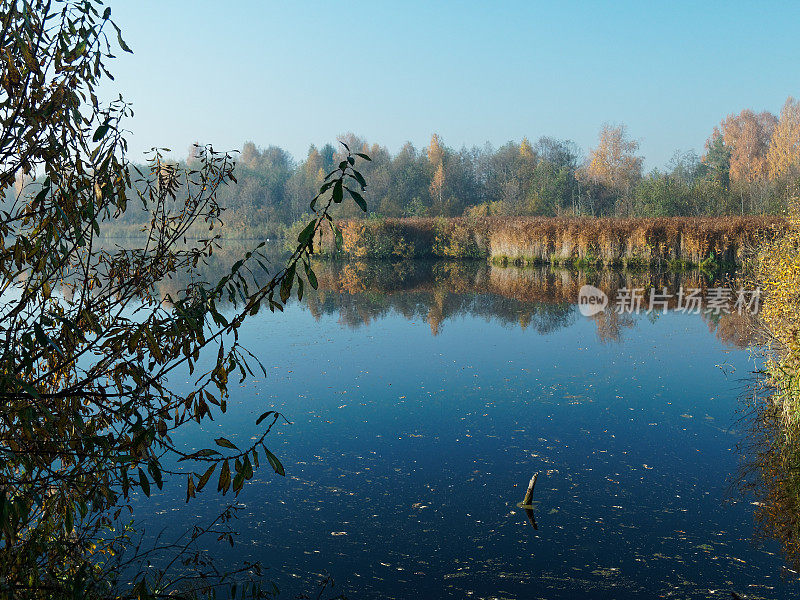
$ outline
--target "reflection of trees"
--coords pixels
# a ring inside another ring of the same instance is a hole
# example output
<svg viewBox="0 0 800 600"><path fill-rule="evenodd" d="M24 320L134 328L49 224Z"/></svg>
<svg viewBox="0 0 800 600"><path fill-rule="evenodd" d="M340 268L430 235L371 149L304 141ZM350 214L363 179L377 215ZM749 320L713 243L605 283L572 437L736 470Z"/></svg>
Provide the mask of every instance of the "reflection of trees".
<svg viewBox="0 0 800 600"><path fill-rule="evenodd" d="M699 272L679 273L562 270L550 268L503 268L478 261L442 262L417 260L396 262L324 262L316 266L320 287L319 293L307 296L308 307L317 318L324 314L338 314L342 323L355 328L377 317L392 313L426 321L436 336L444 321L455 316L468 315L492 319L509 326L530 327L538 333L545 334L570 325L577 317L575 306L580 288L587 284L597 287L613 299L621 288L665 289L676 294L680 287L705 289L719 284ZM594 318L602 341L618 340L622 330L633 325L634 317L615 313L611 307ZM713 326L721 340L738 344L743 343L744 336L732 315L723 315ZM678 299L672 299L671 308L675 308Z"/></svg>
<svg viewBox="0 0 800 600"><path fill-rule="evenodd" d="M745 453L746 457L741 476L741 486L756 495L755 520L758 534L764 538L778 540L786 560L795 570L800 569L800 425L796 418L789 418L781 403L769 393L757 399L749 433L749 445Z"/></svg>
<svg viewBox="0 0 800 600"><path fill-rule="evenodd" d="M619 341L624 328L631 328L634 324L634 319L632 314L624 313L621 314L612 310L606 310L592 317L596 324L598 337L601 342Z"/></svg>
<svg viewBox="0 0 800 600"><path fill-rule="evenodd" d="M428 323L434 335L438 334L444 322L456 316L466 315L494 320L506 326L518 326L546 334L571 325L578 317L575 306L580 288L588 284L603 290L610 298L610 306L602 313L593 317L600 341L618 341L623 330L632 327L635 321L630 315L619 315L613 309L613 300L621 288L665 289L676 295L679 287L706 290L721 283L700 272L677 273L567 270L548 267L534 268L499 267L480 261L442 261L408 260L404 261L317 262L314 266L320 284L317 292L307 289L303 301L315 318L335 314L344 326L355 328L392 313ZM753 340L753 327L749 315L727 314L703 314L704 320L722 342L743 348ZM227 242L200 266L194 276L207 281L214 281L226 273L234 259L248 248L243 247L232 248ZM162 298L187 285L189 281L181 281L179 272L173 280L164 282L158 292ZM282 263L280 251L267 248L268 270ZM676 309L677 299L673 297L668 308ZM262 279L264 273L254 273Z"/></svg>
<svg viewBox="0 0 800 600"><path fill-rule="evenodd" d="M727 314L701 313L708 326L710 332L715 333L716 337L725 344L739 348L745 348L761 342L762 335L753 316L746 312L742 314L734 313Z"/></svg>

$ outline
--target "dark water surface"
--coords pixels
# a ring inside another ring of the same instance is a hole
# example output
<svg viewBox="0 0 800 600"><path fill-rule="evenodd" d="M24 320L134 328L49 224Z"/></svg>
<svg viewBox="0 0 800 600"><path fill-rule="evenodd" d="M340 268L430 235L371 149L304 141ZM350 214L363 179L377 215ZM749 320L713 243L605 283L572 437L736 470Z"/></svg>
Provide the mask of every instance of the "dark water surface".
<svg viewBox="0 0 800 600"><path fill-rule="evenodd" d="M286 467L285 479L262 467L242 493L238 543L224 553L224 561L261 560L286 596L313 592L320 574L330 574L349 598L729 598L732 589L746 598L795 598L800 591L795 574L785 567L776 544L754 540L753 500L736 488L737 470L746 457L736 448L748 438L741 401L755 366L736 318L683 314L583 317L570 294L586 279L583 275L488 268L461 277L441 266L438 276L391 272L381 285L338 268L320 272L323 291L301 303L293 302L283 314L260 313L243 332L243 341L267 366L268 378L249 379L231 394L229 414L182 441L199 449L221 433L243 445L258 432L253 420L266 409L279 410L293 423L276 425L267 442ZM221 505L211 486L197 501L183 506L183 489L167 489L148 506L157 508L149 526L170 525L211 514ZM517 505L533 472L541 472L535 492L537 531ZM611 274L605 280L620 283L626 276Z"/></svg>

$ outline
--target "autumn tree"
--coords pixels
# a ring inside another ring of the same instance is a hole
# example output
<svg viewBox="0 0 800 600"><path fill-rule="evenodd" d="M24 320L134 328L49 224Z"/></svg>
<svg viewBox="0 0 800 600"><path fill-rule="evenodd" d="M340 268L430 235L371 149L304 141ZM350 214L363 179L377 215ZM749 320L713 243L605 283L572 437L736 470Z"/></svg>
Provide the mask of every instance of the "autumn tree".
<svg viewBox="0 0 800 600"><path fill-rule="evenodd" d="M767 153L770 143L771 136L777 120L775 116L767 111L756 113L748 108L737 114L728 115L712 133L712 138L721 138L725 145L730 151L730 176L732 181L741 181L751 183L764 179L768 175Z"/></svg>
<svg viewBox="0 0 800 600"><path fill-rule="evenodd" d="M427 151L428 160L435 170L443 162L444 161L444 147L441 138L438 134L434 133L431 138Z"/></svg>
<svg viewBox="0 0 800 600"><path fill-rule="evenodd" d="M714 130L710 139L717 144L721 141L730 154L729 171L731 185L735 187L740 198L742 215L746 210L745 201L749 201L749 210L753 210L756 204L762 206L766 193L766 184L769 172L768 168L767 155L773 130L777 121L775 116L767 111L756 113L748 108L737 114L729 114Z"/></svg>
<svg viewBox="0 0 800 600"><path fill-rule="evenodd" d="M253 141L248 141L243 144L243 147L239 157L239 164L252 168L256 168L261 157L261 153Z"/></svg>
<svg viewBox="0 0 800 600"><path fill-rule="evenodd" d="M445 175L445 148L439 135L433 134L427 151L427 155L432 173L428 190L432 203L432 209L434 214L443 215L447 214L447 205L445 193L446 176Z"/></svg>
<svg viewBox="0 0 800 600"><path fill-rule="evenodd" d="M521 141L519 150L520 158L524 160L532 160L535 156L534 151L530 143L526 137L523 137L522 141Z"/></svg>
<svg viewBox="0 0 800 600"><path fill-rule="evenodd" d="M786 190L787 197L796 194L800 177L800 103L791 96L786 100L773 133L767 155L767 161L770 178L780 183Z"/></svg>
<svg viewBox="0 0 800 600"><path fill-rule="evenodd" d="M429 187L430 194L435 204L442 206L443 204L443 193L445 181L444 165L440 162L436 168Z"/></svg>
<svg viewBox="0 0 800 600"><path fill-rule="evenodd" d="M600 196L609 194L616 199L623 199L628 197L634 185L641 178L643 159L636 154L639 148L639 143L635 140L630 139L625 125L613 126L606 124L602 128L599 134L598 145L590 151L588 161L582 172L584 180L601 189L595 192Z"/></svg>

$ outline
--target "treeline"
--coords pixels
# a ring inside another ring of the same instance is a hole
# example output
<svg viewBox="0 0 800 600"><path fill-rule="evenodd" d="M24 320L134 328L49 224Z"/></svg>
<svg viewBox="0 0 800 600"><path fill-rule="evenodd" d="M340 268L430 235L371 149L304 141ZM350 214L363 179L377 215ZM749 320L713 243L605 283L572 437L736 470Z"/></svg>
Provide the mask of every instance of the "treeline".
<svg viewBox="0 0 800 600"><path fill-rule="evenodd" d="M797 194L800 177L800 102L788 98L779 116L747 109L726 117L712 130L701 156L691 152L676 154L666 168L644 173L638 144L623 125L602 127L595 147L585 157L574 142L545 137L532 142L526 138L495 148L490 145L457 149L449 147L435 133L427 147L419 149L408 143L393 155L387 148L350 134L341 138L352 150L364 152L373 159L362 168L368 183L367 197L371 217L530 216L616 216L629 217L758 215L783 213L790 198ZM328 143L320 149L312 145L304 160L296 162L288 152L275 146L261 148L247 141L239 156L236 172L237 184L222 189L219 200L227 208L225 233L256 237L281 235L289 224L302 220L323 178L342 158L340 149ZM354 218L363 216L355 205L342 206L339 217ZM119 224L133 225L142 217L129 210Z"/></svg>

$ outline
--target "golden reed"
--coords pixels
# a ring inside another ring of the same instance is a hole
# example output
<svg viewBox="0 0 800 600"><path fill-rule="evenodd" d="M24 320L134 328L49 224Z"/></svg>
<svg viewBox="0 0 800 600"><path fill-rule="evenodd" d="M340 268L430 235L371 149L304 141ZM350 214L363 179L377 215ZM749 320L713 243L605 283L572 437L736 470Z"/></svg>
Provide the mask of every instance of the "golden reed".
<svg viewBox="0 0 800 600"><path fill-rule="evenodd" d="M459 258L484 258L496 262L522 265L539 264L609 266L649 266L667 264L695 266L711 262L730 265L741 264L755 246L785 228L785 220L779 218L753 217L587 218L530 217L486 217L482 218L415 218L354 220L341 222L343 242L339 255L348 259ZM334 250L332 236L327 235L320 242L321 252L331 255Z"/></svg>

